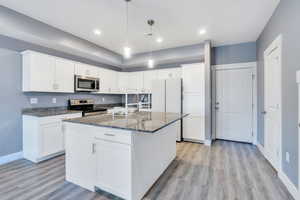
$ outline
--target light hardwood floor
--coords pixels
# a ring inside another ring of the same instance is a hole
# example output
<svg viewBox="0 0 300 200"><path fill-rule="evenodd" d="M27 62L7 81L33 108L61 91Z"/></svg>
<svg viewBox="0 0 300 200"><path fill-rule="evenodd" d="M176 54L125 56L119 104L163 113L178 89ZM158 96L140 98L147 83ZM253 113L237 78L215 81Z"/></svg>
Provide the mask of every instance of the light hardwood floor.
<svg viewBox="0 0 300 200"><path fill-rule="evenodd" d="M177 147L177 158L166 171L144 198L146 200L249 200L253 199L258 200L293 200L287 190L277 177L274 171L255 147L251 145L231 142L218 141L210 148L200 144L188 143L180 143ZM92 193L73 184L64 181L64 156L61 156L39 164L34 164L25 160L20 160L1 166L0 167L0 200L32 200L39 199L46 200L50 199L55 200L104 200L119 199L108 194L103 193Z"/></svg>

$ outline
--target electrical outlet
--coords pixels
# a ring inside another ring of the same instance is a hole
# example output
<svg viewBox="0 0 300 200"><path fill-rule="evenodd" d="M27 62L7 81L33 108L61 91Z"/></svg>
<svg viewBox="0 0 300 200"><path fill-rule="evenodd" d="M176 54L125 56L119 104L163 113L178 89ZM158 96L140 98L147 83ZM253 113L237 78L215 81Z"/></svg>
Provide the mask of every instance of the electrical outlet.
<svg viewBox="0 0 300 200"><path fill-rule="evenodd" d="M55 104L57 103L57 99L56 98L52 98L52 103Z"/></svg>
<svg viewBox="0 0 300 200"><path fill-rule="evenodd" d="M102 102L105 102L105 98L103 96L102 98Z"/></svg>
<svg viewBox="0 0 300 200"><path fill-rule="evenodd" d="M30 98L30 104L37 104L38 102L38 98Z"/></svg>
<svg viewBox="0 0 300 200"><path fill-rule="evenodd" d="M286 152L286 162L289 163L290 161L290 156L289 152Z"/></svg>

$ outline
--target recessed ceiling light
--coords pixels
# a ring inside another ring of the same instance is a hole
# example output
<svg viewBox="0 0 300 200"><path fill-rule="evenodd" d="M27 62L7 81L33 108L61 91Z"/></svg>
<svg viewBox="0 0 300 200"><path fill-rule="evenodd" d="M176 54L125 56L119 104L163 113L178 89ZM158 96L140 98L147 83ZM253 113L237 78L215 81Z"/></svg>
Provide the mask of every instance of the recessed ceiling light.
<svg viewBox="0 0 300 200"><path fill-rule="evenodd" d="M157 43L162 43L163 42L163 38L162 37L158 37L156 40Z"/></svg>
<svg viewBox="0 0 300 200"><path fill-rule="evenodd" d="M202 35L206 34L207 30L206 32L206 29L201 29L199 32L200 35Z"/></svg>
<svg viewBox="0 0 300 200"><path fill-rule="evenodd" d="M94 32L95 35L101 35L102 32L98 29L95 29Z"/></svg>

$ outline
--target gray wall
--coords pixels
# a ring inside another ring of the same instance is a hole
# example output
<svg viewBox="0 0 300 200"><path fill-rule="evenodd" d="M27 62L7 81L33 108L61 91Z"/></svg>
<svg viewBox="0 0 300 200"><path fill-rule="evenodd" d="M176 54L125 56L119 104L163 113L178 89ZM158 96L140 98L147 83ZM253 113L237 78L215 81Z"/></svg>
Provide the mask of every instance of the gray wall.
<svg viewBox="0 0 300 200"><path fill-rule="evenodd" d="M290 0L288 1L281 1L275 12L257 41L258 71L258 105L259 109L258 120L259 143L263 144L264 129L263 116L260 114L263 110L264 100L263 96L264 62L263 53L265 50L278 35L282 34L283 39L282 54L282 123L282 152L283 162L282 160L283 170L296 186L298 183L298 130L297 126L298 122L298 93L296 81L296 71L300 69L299 59L300 47L300 30L299 26L300 22L300 0ZM285 162L285 153L290 152L290 163Z"/></svg>
<svg viewBox="0 0 300 200"><path fill-rule="evenodd" d="M22 85L22 62L21 55L17 52L4 49L0 49L0 66L1 70L0 91L0 109L1 113L0 118L0 156L2 156L17 152L22 151L22 128L21 111L23 108L38 107L47 107L66 106L68 98L86 98L86 97L95 99L97 103L121 103L122 99L121 95L89 95L67 94L33 93L22 93L21 89ZM30 97L35 97L39 100L38 104L30 105ZM52 105L52 97L57 97L57 103ZM105 98L105 102L101 102L103 97Z"/></svg>
<svg viewBox="0 0 300 200"><path fill-rule="evenodd" d="M247 43L243 43L239 44L229 45L214 47L212 49L212 65L230 64L235 63L252 62L256 62L257 58L256 57L256 42L251 42Z"/></svg>

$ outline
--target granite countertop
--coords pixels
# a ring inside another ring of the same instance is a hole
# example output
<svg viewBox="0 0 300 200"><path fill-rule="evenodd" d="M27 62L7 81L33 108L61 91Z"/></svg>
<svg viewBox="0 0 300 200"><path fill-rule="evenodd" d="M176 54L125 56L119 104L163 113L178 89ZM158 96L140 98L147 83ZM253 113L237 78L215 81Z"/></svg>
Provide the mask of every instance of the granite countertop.
<svg viewBox="0 0 300 200"><path fill-rule="evenodd" d="M82 113L82 111L80 111L68 110L67 107L53 107L49 108L27 108L22 110L22 114L24 115L28 115L38 117L46 117L51 116L62 115L69 114Z"/></svg>
<svg viewBox="0 0 300 200"><path fill-rule="evenodd" d="M153 133L187 116L188 114L171 113L159 112L138 112L134 113L126 115L128 116L122 115L115 115L109 114L90 116L80 118L76 118L63 121L67 122L76 123L95 126L113 128L120 129L137 131L142 132Z"/></svg>

